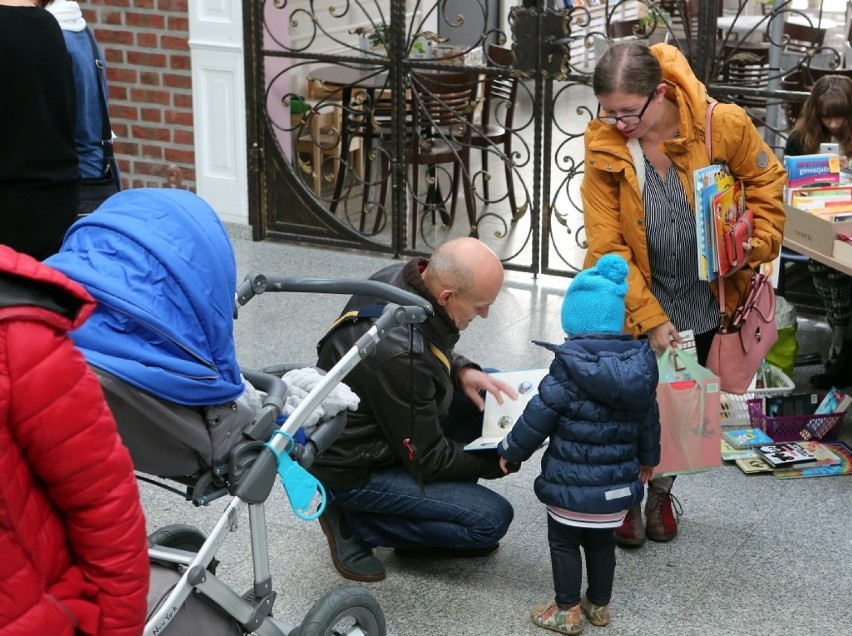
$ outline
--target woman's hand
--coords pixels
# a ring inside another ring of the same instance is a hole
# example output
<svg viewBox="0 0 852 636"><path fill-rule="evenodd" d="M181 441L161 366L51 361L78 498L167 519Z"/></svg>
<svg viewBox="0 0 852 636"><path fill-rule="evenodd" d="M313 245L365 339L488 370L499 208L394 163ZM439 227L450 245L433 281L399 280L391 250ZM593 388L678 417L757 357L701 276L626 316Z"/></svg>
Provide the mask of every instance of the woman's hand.
<svg viewBox="0 0 852 636"><path fill-rule="evenodd" d="M647 484L653 476L654 467L644 466L640 466L640 471L639 478L642 483Z"/></svg>
<svg viewBox="0 0 852 636"><path fill-rule="evenodd" d="M743 253L743 257L739 263L735 266L732 266L725 275L726 278L732 276L736 272L749 265L753 248L749 242L742 242Z"/></svg>
<svg viewBox="0 0 852 636"><path fill-rule="evenodd" d="M668 321L649 330L647 334L651 348L659 355L665 351L667 347L674 347L682 343L683 340L677 330L671 322Z"/></svg>

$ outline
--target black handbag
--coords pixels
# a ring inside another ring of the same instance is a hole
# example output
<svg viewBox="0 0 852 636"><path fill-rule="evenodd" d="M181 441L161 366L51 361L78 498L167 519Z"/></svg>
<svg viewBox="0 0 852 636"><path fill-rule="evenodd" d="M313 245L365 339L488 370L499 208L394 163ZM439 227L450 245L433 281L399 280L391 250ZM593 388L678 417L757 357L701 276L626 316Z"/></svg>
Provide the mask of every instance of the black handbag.
<svg viewBox="0 0 852 636"><path fill-rule="evenodd" d="M91 32L86 26L85 31L88 35L96 68L100 98L101 119L102 123L101 144L103 151L103 177L91 179L81 179L80 186L80 197L78 209L78 217L87 215L91 213L113 194L121 190L120 178L113 152L112 131L108 112L106 94L103 76L103 63L98 54L97 45Z"/></svg>

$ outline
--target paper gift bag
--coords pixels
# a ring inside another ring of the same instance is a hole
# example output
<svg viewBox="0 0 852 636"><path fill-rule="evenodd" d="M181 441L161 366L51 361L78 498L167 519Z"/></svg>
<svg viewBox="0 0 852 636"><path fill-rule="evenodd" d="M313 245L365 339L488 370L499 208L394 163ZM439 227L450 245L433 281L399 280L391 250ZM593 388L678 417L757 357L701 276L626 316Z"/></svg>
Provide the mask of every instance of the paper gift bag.
<svg viewBox="0 0 852 636"><path fill-rule="evenodd" d="M654 473L655 477L698 472L717 467L721 464L720 449L721 443L719 379L709 370L699 365L692 355L670 347L658 359L659 379L657 397L660 413L661 435L661 460ZM671 356L677 356L680 367L686 369L677 376L672 372Z"/></svg>

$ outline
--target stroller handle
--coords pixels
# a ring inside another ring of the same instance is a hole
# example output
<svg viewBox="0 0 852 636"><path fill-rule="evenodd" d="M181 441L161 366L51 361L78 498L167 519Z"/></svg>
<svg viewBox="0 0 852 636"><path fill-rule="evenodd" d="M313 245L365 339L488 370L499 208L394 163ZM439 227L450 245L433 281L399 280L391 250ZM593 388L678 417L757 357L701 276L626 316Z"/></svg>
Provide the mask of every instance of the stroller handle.
<svg viewBox="0 0 852 636"><path fill-rule="evenodd" d="M253 272L247 275L236 291L235 317L239 308L247 303L255 296L267 291L282 292L305 292L350 295L358 294L372 296L390 303L419 308L426 312L424 320L432 315L433 311L430 303L417 295L380 281L356 279L332 279L268 276L261 273Z"/></svg>

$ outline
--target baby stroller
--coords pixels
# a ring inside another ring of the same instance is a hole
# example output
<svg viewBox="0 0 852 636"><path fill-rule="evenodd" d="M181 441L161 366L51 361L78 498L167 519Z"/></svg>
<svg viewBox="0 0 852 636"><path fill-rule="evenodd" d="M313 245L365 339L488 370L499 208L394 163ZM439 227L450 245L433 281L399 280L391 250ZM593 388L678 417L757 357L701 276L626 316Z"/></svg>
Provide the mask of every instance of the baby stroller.
<svg viewBox="0 0 852 636"><path fill-rule="evenodd" d="M98 308L86 324L72 336L99 377L119 428L138 471L180 482L186 489L185 498L200 506L227 495L232 498L208 537L190 526L167 527L149 535L153 579L145 636L192 634L258 634L264 636L311 636L323 634L385 635L384 615L376 599L361 585L343 585L318 600L299 625L290 625L270 615L276 597L270 574L264 505L279 475L296 514L313 519L324 509L324 490L304 469L336 438L345 423L345 411L322 421L300 442L295 441L304 422L393 325L422 323L432 310L421 298L376 281L271 277L251 273L237 291L234 257L230 240L217 215L202 199L184 190L136 189L115 194L93 213L71 227L60 252L47 262L84 286L98 301ZM372 328L335 367L328 371L281 425L280 418L289 388L277 374L241 369L236 362L232 325L238 308L262 292L370 293L390 303ZM240 595L216 576L216 553L247 509L254 576L251 590ZM244 397L247 381L263 393L262 404L254 409Z"/></svg>

